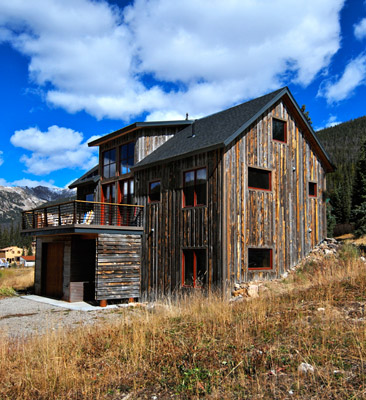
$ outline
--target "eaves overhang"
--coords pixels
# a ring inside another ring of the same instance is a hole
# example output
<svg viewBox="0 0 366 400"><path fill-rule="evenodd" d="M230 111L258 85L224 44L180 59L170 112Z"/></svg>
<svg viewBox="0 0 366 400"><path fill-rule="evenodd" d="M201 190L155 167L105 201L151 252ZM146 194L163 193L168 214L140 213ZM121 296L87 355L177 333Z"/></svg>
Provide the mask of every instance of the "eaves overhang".
<svg viewBox="0 0 366 400"><path fill-rule="evenodd" d="M99 146L108 141L116 138L139 129L150 127L157 127L159 126L164 127L185 126L190 125L195 121L191 120L177 120L175 121L162 121L140 122L136 122L123 128L113 132L93 141L88 143L88 147Z"/></svg>
<svg viewBox="0 0 366 400"><path fill-rule="evenodd" d="M164 158L166 159L156 161L143 165L139 166L137 163L135 166L130 167L131 170L135 172L141 170L159 165L167 164L167 163L171 162L184 158L192 156L203 153L209 152L220 148L225 148L224 143L219 143L214 145L196 149L196 150L183 153L180 154L172 157Z"/></svg>

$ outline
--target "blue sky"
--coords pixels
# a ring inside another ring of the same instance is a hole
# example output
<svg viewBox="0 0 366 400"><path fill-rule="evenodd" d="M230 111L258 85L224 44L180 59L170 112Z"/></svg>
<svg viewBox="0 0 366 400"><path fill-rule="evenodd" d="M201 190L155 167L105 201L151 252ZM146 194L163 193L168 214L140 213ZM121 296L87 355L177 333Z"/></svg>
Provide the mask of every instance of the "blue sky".
<svg viewBox="0 0 366 400"><path fill-rule="evenodd" d="M183 0L176 2L169 0L101 1L79 0L0 0L0 81L1 85L0 112L1 141L0 146L0 185L65 187L97 163L97 149L88 147L86 142L136 121L182 119L189 113L190 118L198 118L288 85L300 106L305 103L312 119L314 128L318 129L365 115L366 83L366 0L230 0Z"/></svg>

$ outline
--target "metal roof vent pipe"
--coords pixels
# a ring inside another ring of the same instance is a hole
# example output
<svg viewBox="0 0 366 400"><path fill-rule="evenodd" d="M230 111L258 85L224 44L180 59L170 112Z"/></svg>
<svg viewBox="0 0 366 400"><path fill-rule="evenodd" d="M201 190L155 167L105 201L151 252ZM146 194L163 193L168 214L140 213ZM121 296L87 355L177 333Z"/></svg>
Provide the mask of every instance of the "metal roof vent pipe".
<svg viewBox="0 0 366 400"><path fill-rule="evenodd" d="M196 136L195 133L195 126L193 122L192 127L192 133L191 137L194 138Z"/></svg>

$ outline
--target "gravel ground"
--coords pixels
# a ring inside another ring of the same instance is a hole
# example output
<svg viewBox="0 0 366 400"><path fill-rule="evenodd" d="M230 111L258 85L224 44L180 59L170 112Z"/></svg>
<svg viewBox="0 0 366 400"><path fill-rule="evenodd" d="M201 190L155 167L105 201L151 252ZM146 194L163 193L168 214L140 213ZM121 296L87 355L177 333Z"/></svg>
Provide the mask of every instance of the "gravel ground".
<svg viewBox="0 0 366 400"><path fill-rule="evenodd" d="M30 300L18 297L10 297L8 298L0 299L0 337L8 337L12 338L23 337L35 334L41 334L51 330L56 330L60 328L71 328L79 326L82 324L95 324L99 321L108 319L111 320L121 317L120 313L116 312L116 309L107 310L85 311L76 311Z"/></svg>

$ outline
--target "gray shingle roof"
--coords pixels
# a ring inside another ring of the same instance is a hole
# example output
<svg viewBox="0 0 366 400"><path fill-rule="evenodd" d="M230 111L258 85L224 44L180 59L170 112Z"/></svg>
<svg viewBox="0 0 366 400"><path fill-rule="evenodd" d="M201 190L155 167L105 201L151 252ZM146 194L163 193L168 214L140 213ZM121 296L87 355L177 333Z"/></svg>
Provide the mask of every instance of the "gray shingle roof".
<svg viewBox="0 0 366 400"><path fill-rule="evenodd" d="M93 182L97 182L100 178L99 174L98 173L99 165L97 165L88 171L82 176L78 179L69 185L69 189L72 189L83 184Z"/></svg>
<svg viewBox="0 0 366 400"><path fill-rule="evenodd" d="M289 90L285 87L263 96L220 112L211 115L197 120L191 125L182 130L148 156L135 165L134 169L139 169L146 166L193 153L203 150L208 150L224 146L231 142L235 137L245 129L247 124L252 122L257 118L268 108L270 104L278 100L278 99Z"/></svg>

